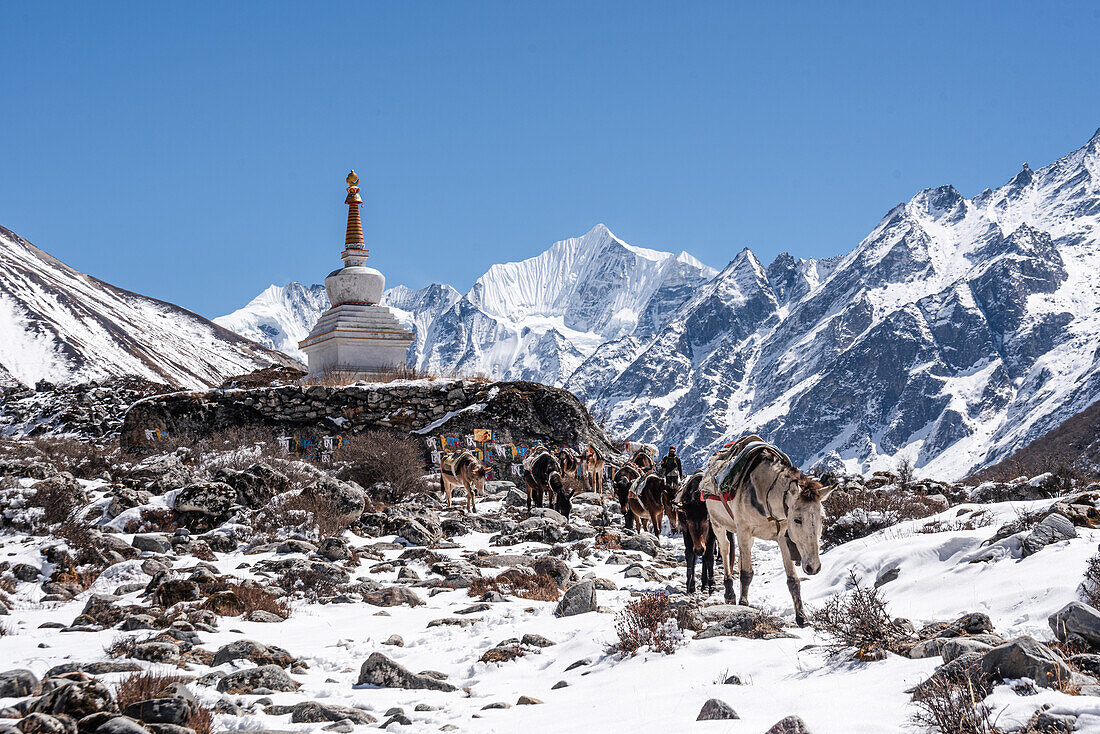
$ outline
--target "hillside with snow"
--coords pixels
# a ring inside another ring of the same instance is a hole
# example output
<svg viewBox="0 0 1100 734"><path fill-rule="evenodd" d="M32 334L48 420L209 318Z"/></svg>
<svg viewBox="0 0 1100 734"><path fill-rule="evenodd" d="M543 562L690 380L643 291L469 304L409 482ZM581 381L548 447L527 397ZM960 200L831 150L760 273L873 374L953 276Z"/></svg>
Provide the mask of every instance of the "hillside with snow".
<svg viewBox="0 0 1100 734"><path fill-rule="evenodd" d="M183 387L215 386L228 377L274 364L294 365L294 361L280 352L267 349L178 306L121 289L70 268L7 229L0 227L0 384L33 385L40 380L68 383L131 375Z"/></svg>
<svg viewBox="0 0 1100 734"><path fill-rule="evenodd" d="M531 260L492 266L463 297L439 284L453 297L406 309L406 319L416 319L418 338L409 360L428 370L535 380L572 389L621 437L684 446L695 461L731 437L753 430L783 445L801 466L824 463L864 471L893 467L903 455L927 475L955 479L1012 453L1100 398L1100 132L1083 147L1037 171L1026 166L1005 185L968 199L950 186L928 189L892 209L852 252L823 260L800 260L784 254L767 266L746 248L718 273L692 257L632 247L600 225L581 237L559 242ZM267 321L288 322L283 331L308 332L311 323L285 307L273 316L251 305L221 322L257 339Z"/></svg>

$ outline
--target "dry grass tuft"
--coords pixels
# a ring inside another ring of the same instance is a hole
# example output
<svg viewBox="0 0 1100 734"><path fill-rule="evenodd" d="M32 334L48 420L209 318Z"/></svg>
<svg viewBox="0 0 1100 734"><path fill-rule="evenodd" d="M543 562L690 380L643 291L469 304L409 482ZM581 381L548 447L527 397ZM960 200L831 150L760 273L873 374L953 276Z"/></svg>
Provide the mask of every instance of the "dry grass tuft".
<svg viewBox="0 0 1100 734"><path fill-rule="evenodd" d="M1092 556L1087 563L1083 581L1079 589L1082 599L1087 603L1095 608L1100 608L1100 551Z"/></svg>
<svg viewBox="0 0 1100 734"><path fill-rule="evenodd" d="M189 683L190 678L178 675L154 672L140 672L131 674L119 682L116 692L116 701L120 709L125 709L127 705L166 696L173 685ZM211 734L213 721L212 711L199 704L185 725L199 734Z"/></svg>
<svg viewBox="0 0 1100 734"><path fill-rule="evenodd" d="M632 655L642 648L647 646L654 651L670 655L684 642L681 629L666 593L650 592L626 604L623 610L616 619L615 627L619 642L615 646L622 656Z"/></svg>
<svg viewBox="0 0 1100 734"><path fill-rule="evenodd" d="M596 549L605 550L618 550L622 547L619 537L610 533L600 533L593 540L593 544Z"/></svg>
<svg viewBox="0 0 1100 734"><path fill-rule="evenodd" d="M504 579L497 577L476 577L468 588L468 594L472 597L478 597L492 591L507 595L538 601L559 601L561 592L553 578L547 574L543 573L524 574L520 573L508 573Z"/></svg>
<svg viewBox="0 0 1100 734"><path fill-rule="evenodd" d="M923 730L943 734L999 734L991 719L991 708L983 702L990 692L989 686L979 666L974 665L950 676L936 676L920 686L914 697L914 705L917 709L911 718L912 722Z"/></svg>

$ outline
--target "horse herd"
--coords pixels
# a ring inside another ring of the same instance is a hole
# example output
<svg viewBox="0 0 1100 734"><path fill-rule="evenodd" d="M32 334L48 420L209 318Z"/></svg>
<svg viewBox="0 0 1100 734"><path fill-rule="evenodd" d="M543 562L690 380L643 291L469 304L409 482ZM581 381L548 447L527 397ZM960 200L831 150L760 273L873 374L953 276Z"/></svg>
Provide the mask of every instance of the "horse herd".
<svg viewBox="0 0 1100 734"><path fill-rule="evenodd" d="M798 625L806 624L796 565L812 576L820 571L819 547L823 521L822 503L832 491L793 466L783 453L753 434L725 445L709 459L707 466L684 478L677 467L663 472L644 448L636 451L627 459L616 463L590 444L581 455L567 448L555 452L540 445L522 463L527 497L527 509L542 507L546 496L552 509L567 518L571 509L571 492L564 479L575 476L585 491L604 492L605 466L612 466L610 485L621 506L626 529L649 530L659 535L666 517L672 532L682 532L685 548L688 594L696 591L695 564L702 559L701 586L706 593L714 590L714 553L717 546L723 561L725 601L736 601L733 586L734 560L739 560L740 604L748 604L748 594L753 575L751 553L754 538L778 543ZM450 507L453 489L464 486L468 511L474 511L474 494L483 491L488 472L471 452L463 452L444 462L440 481Z"/></svg>

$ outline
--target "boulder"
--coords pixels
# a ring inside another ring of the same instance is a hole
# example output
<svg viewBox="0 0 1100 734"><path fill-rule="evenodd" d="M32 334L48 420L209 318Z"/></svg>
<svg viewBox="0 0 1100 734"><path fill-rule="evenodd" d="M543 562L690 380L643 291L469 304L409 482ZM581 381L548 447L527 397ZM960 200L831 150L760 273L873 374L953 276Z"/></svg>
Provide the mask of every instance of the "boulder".
<svg viewBox="0 0 1100 734"><path fill-rule="evenodd" d="M189 601L198 601L202 596L199 584L190 579L167 579L161 581L155 588L154 594L158 604L164 608L168 608L180 602Z"/></svg>
<svg viewBox="0 0 1100 734"><path fill-rule="evenodd" d="M696 721L717 720L728 720L740 718L734 709L728 704L718 699L711 698L704 703L697 717Z"/></svg>
<svg viewBox="0 0 1100 734"><path fill-rule="evenodd" d="M202 482L187 485L177 493L173 507L184 520L193 521L197 524L212 527L221 523L228 519L230 511L236 500L236 491L227 484L220 482Z"/></svg>
<svg viewBox="0 0 1100 734"><path fill-rule="evenodd" d="M1056 654L1043 644L1028 636L1023 636L1007 642L984 653L980 662L982 670L993 679L1000 680L1023 678L1031 678L1038 685L1050 688L1058 687L1060 683L1069 681L1071 677L1071 670Z"/></svg>
<svg viewBox="0 0 1100 734"><path fill-rule="evenodd" d="M328 560L334 562L348 560L351 556L351 547L347 540L337 537L327 537L322 539L318 547L317 551L319 555Z"/></svg>
<svg viewBox="0 0 1100 734"><path fill-rule="evenodd" d="M170 454L150 457L137 464L126 476L127 480L141 484L157 494L162 494L171 490L181 488L190 482L191 478L190 472L183 464L179 456Z"/></svg>
<svg viewBox="0 0 1100 734"><path fill-rule="evenodd" d="M107 719L93 730L97 734L148 734L149 729L138 721L127 716L115 716ZM80 721L81 725L84 725L87 719ZM81 731L89 730L85 726Z"/></svg>
<svg viewBox="0 0 1100 734"><path fill-rule="evenodd" d="M172 550L172 546L166 535L159 533L145 533L135 535L132 541L131 545L140 551L144 551L162 554L167 554Z"/></svg>
<svg viewBox="0 0 1100 734"><path fill-rule="evenodd" d="M93 679L70 681L59 679L47 679L51 681L58 681L62 683L43 694L31 707L33 711L51 715L58 715L62 714L78 719L100 711L118 712L117 706L108 688L102 683Z"/></svg>
<svg viewBox="0 0 1100 734"><path fill-rule="evenodd" d="M531 567L537 573L544 574L553 578L559 589L565 589L569 582L576 578L576 574L568 564L561 559L551 556L543 556L534 561Z"/></svg>
<svg viewBox="0 0 1100 734"><path fill-rule="evenodd" d="M313 483L302 490L303 497L329 506L350 524L359 520L363 513L366 506L366 492L357 483L344 481L325 476L318 479Z"/></svg>
<svg viewBox="0 0 1100 734"><path fill-rule="evenodd" d="M419 596L406 587L396 586L363 593L363 601L375 606L386 607L405 605L413 607L423 604Z"/></svg>
<svg viewBox="0 0 1100 734"><path fill-rule="evenodd" d="M578 583L569 588L559 602L555 611L555 617L565 617L595 611L597 607L597 599L595 583L592 579Z"/></svg>
<svg viewBox="0 0 1100 734"><path fill-rule="evenodd" d="M256 688L263 688L274 691L293 691L297 689L299 684L292 680L283 669L276 665L271 664L237 671L224 676L217 684L217 691L231 693L249 693Z"/></svg>
<svg viewBox="0 0 1100 734"><path fill-rule="evenodd" d="M944 662L949 662L958 658L965 654L974 652L983 653L993 648L993 646L985 642L967 637L947 638L942 647L941 654L943 658Z"/></svg>
<svg viewBox="0 0 1100 734"><path fill-rule="evenodd" d="M123 710L123 714L146 723L161 723L185 726L194 714L196 709L194 702L185 698L173 697L165 697L141 701L130 704Z"/></svg>
<svg viewBox="0 0 1100 734"><path fill-rule="evenodd" d="M414 674L396 662L379 652L374 652L362 665L359 678L357 683L389 688L418 689L434 690L448 692L456 690L455 686L425 675Z"/></svg>
<svg viewBox="0 0 1100 734"><path fill-rule="evenodd" d="M19 722L19 728L15 731L20 731L24 734L77 734L77 724L70 717L62 715L55 716L38 712L31 712Z"/></svg>
<svg viewBox="0 0 1100 734"><path fill-rule="evenodd" d="M258 462L241 471L222 467L213 475L215 480L227 484L235 490L237 503L251 509L257 509L265 505L276 495L289 490L290 482L286 476L263 462Z"/></svg>
<svg viewBox="0 0 1100 734"><path fill-rule="evenodd" d="M216 666L239 659L246 659L259 666L270 665L275 665L281 668L286 668L296 664L298 660L283 648L273 645L269 646L252 640L245 639L228 643L217 650L214 656L212 665Z"/></svg>
<svg viewBox="0 0 1100 734"><path fill-rule="evenodd" d="M767 730L764 734L812 734L805 723L800 717L792 715L784 718Z"/></svg>
<svg viewBox="0 0 1100 734"><path fill-rule="evenodd" d="M758 622L764 615L761 610L751 607L739 605L730 605L734 609L718 622L706 627L696 635L696 639L705 639L723 636L733 636L747 633L753 630Z"/></svg>
<svg viewBox="0 0 1100 734"><path fill-rule="evenodd" d="M1045 546L1064 540L1077 537L1077 532L1071 520L1061 513L1056 512L1049 515L1038 524L1032 530L1022 541L1021 552L1022 556L1026 557L1038 552Z"/></svg>
<svg viewBox="0 0 1100 734"><path fill-rule="evenodd" d="M29 696L38 694L41 686L39 680L30 670L22 669L8 670L0 673L0 698Z"/></svg>
<svg viewBox="0 0 1100 734"><path fill-rule="evenodd" d="M174 663L178 661L180 656L180 648L172 642L159 640L137 643L130 654L133 659L156 663Z"/></svg>
<svg viewBox="0 0 1100 734"><path fill-rule="evenodd" d="M1093 648L1100 648L1100 612L1088 605L1074 600L1048 618L1048 622L1058 640L1066 643L1074 636L1081 638Z"/></svg>
<svg viewBox="0 0 1100 734"><path fill-rule="evenodd" d="M308 723L335 722L348 720L355 724L365 725L375 723L377 719L365 711L351 707L314 701L307 701L293 705L291 709L291 723Z"/></svg>
<svg viewBox="0 0 1100 734"><path fill-rule="evenodd" d="M623 549L643 552L651 556L656 556L660 546L659 540L653 535L647 532L640 532L623 540L621 544Z"/></svg>

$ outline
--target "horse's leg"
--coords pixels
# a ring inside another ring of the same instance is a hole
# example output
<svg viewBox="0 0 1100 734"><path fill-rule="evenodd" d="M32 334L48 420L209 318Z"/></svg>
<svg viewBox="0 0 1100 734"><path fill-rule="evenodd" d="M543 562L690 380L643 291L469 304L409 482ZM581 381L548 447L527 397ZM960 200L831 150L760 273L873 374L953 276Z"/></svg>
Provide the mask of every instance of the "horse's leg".
<svg viewBox="0 0 1100 734"><path fill-rule="evenodd" d="M708 530L708 537L705 546L702 558L702 584L705 591L714 591L714 558L716 538L713 532Z"/></svg>
<svg viewBox="0 0 1100 734"><path fill-rule="evenodd" d="M726 531L719 525L716 537L723 564L724 578L725 601L730 602L735 601L733 589L733 570L732 547L731 543Z"/></svg>
<svg viewBox="0 0 1100 734"><path fill-rule="evenodd" d="M795 564L791 558L789 550L782 535L777 540L781 553L784 569L787 579L787 585L791 595L794 607L796 624L800 627L806 626L806 621L800 588L800 582L797 575Z"/></svg>
<svg viewBox="0 0 1100 734"><path fill-rule="evenodd" d="M684 532L685 558L687 571L686 590L689 595L695 592L695 576L696 556L693 543L690 537L690 533Z"/></svg>
<svg viewBox="0 0 1100 734"><path fill-rule="evenodd" d="M532 485L530 480L525 477L525 482L527 493L527 510L529 514L532 507L532 496L533 490Z"/></svg>
<svg viewBox="0 0 1100 734"><path fill-rule="evenodd" d="M465 485L467 494L467 511L471 513L475 513L475 499L473 486L472 482Z"/></svg>
<svg viewBox="0 0 1100 734"><path fill-rule="evenodd" d="M737 533L738 549L740 556L739 562L741 591L740 604L748 606L748 588L751 583L753 575L751 559L751 550L753 542L752 533L747 530L742 533Z"/></svg>

